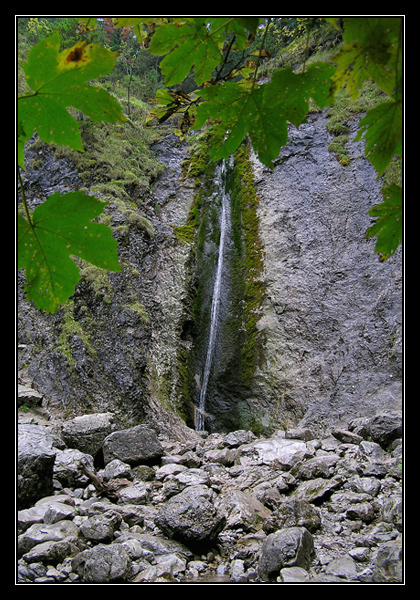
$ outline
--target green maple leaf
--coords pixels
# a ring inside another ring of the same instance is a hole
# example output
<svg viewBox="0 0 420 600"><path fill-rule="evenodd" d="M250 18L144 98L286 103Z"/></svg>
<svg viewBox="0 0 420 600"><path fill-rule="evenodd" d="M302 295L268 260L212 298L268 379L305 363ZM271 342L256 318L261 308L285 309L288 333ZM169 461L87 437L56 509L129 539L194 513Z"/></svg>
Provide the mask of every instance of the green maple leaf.
<svg viewBox="0 0 420 600"><path fill-rule="evenodd" d="M203 89L198 94L206 101L198 105L194 129L199 129L207 119L217 120L218 142L209 153L214 160L225 158L237 148L248 132L259 159L267 166L271 167L281 148L287 141L287 122L290 121L297 126L303 122L309 109L309 99L313 98L321 108L327 106L331 99L329 83L333 67L324 63L311 65L307 72L297 75L290 69L284 69L275 73L270 83L253 88L231 82Z"/></svg>
<svg viewBox="0 0 420 600"><path fill-rule="evenodd" d="M364 17L360 18L352 17L346 19L343 36L344 44L340 50L334 57L337 67L333 80L338 89L345 86L350 96L354 99L358 96L360 88L364 80L372 77L385 93L391 94L395 85L396 64L398 60L398 38L402 24L402 18Z"/></svg>
<svg viewBox="0 0 420 600"><path fill-rule="evenodd" d="M18 114L21 146L36 130L40 138L48 143L54 142L60 145L67 145L76 150L84 151L77 122L66 109L73 107L79 110L96 122L104 121L112 123L126 121L118 103L102 88L89 85L88 81L105 75L111 72L115 63L116 54L98 45L80 42L74 46L59 53L60 43L59 33L58 32L40 42L28 53L28 60L23 66L27 83L34 92L18 98ZM23 167L23 153L19 153L19 165Z"/></svg>
<svg viewBox="0 0 420 600"><path fill-rule="evenodd" d="M19 215L18 220L18 268L25 268L27 298L33 301L38 308L53 312L57 311L59 305L64 303L73 292L76 284L80 278L79 270L71 256L79 257L101 268L116 271L122 270L118 262L117 242L111 235L111 231L106 225L90 222L103 211L106 204L81 192L72 192L61 196L60 192L56 192L34 210L30 223Z"/></svg>
<svg viewBox="0 0 420 600"><path fill-rule="evenodd" d="M366 143L365 152L370 161L377 171L379 175L382 175L388 165L396 154L401 155L402 151L402 103L391 101L382 103L374 108L369 110L366 115L359 123L359 131L355 140L365 139Z"/></svg>
<svg viewBox="0 0 420 600"><path fill-rule="evenodd" d="M149 51L153 54L161 56L166 55L160 65L167 86L171 86L182 82L194 68L196 84L200 85L211 79L214 69L218 66L222 59L220 44L223 39L225 26L235 20L227 18L186 18L174 23L169 23L158 27L151 40Z"/></svg>
<svg viewBox="0 0 420 600"><path fill-rule="evenodd" d="M335 70L334 66L326 63L314 63L304 72L295 74L292 68L286 68L276 71L273 75L271 82L267 85L265 93L265 102L276 108L279 115L292 123L297 127L304 121L309 110L309 99L313 99L319 108L323 108L331 104L332 98L331 78Z"/></svg>
<svg viewBox="0 0 420 600"><path fill-rule="evenodd" d="M281 146L287 142L287 121L279 116L277 108L264 102L264 86L251 90L244 86L237 85L231 81L223 85L204 88L199 95L207 101L198 106L194 129L200 128L208 118L221 121L215 128L218 142L210 151L210 156L215 160L229 156L239 145L247 133L249 134L254 148L262 162L268 166L272 166L271 162L277 157Z"/></svg>
<svg viewBox="0 0 420 600"><path fill-rule="evenodd" d="M377 242L374 250L381 255L381 260L384 261L388 259L402 242L402 224L403 220L402 209L402 191L400 187L394 184L392 184L383 190L384 202L374 207L368 211L370 216L377 218L375 224L368 228L366 234L369 238L377 236Z"/></svg>

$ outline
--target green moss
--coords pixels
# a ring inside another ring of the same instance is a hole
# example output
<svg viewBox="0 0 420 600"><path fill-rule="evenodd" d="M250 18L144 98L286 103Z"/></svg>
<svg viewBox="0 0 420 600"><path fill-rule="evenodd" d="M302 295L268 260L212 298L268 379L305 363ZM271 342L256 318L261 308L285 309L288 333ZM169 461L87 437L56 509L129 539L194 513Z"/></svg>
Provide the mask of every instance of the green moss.
<svg viewBox="0 0 420 600"><path fill-rule="evenodd" d="M62 309L63 311L63 320L56 350L62 354L67 358L69 365L73 366L76 364L72 354L71 345L72 338L75 336L79 337L90 355L96 353L91 344L90 337L83 327L81 323L75 319L74 312L74 300L68 300Z"/></svg>
<svg viewBox="0 0 420 600"><path fill-rule="evenodd" d="M243 145L235 153L235 167L229 183L232 207L232 231L234 246L234 256L232 262L232 296L234 309L227 325L231 329L231 333L236 330L236 341L240 354L241 360L236 363L235 369L240 385L247 386L251 383L255 370L262 357L262 339L257 327L257 323L260 316L260 308L264 293L264 287L260 278L263 270L263 249L259 234L259 228L257 212L259 199L255 191L255 185L249 159L249 146Z"/></svg>

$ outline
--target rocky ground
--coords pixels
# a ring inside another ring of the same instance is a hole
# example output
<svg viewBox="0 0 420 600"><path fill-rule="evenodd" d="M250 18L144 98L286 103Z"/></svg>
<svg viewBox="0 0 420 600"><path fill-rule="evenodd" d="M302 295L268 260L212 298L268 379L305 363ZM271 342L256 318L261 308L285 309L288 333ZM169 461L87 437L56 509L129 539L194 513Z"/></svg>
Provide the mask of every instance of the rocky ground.
<svg viewBox="0 0 420 600"><path fill-rule="evenodd" d="M41 409L27 409L19 415L17 583L161 583L376 583L403 582L402 462L401 413L382 411L372 418L355 419L347 429L333 430L316 436L307 429L278 431L269 438L259 438L244 429L226 434L197 435L194 431L182 441L170 441L144 425L120 431L111 413L88 415L61 422Z"/></svg>

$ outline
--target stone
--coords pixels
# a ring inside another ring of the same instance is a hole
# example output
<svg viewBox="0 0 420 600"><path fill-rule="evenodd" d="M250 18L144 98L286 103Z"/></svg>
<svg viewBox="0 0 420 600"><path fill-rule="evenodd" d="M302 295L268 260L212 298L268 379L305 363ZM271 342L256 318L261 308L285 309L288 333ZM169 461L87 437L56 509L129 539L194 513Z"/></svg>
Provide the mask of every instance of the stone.
<svg viewBox="0 0 420 600"><path fill-rule="evenodd" d="M43 395L38 392L30 387L18 384L18 393L17 395L18 407L25 406L37 406L42 405Z"/></svg>
<svg viewBox="0 0 420 600"><path fill-rule="evenodd" d="M308 460L291 469L291 473L297 477L305 480L319 478L317 477L326 478L331 477L334 473L334 468L339 459L335 454L331 456L318 456Z"/></svg>
<svg viewBox="0 0 420 600"><path fill-rule="evenodd" d="M104 462L107 464L113 460L118 459L132 466L143 464L152 464L158 462L160 458L163 454L163 450L156 433L153 429L147 428L140 425L129 429L114 432L105 438L103 445Z"/></svg>
<svg viewBox="0 0 420 600"><path fill-rule="evenodd" d="M127 478L131 477L131 468L129 464L125 463L118 459L114 459L107 464L103 470L102 474L103 480L107 481L111 479L120 477Z"/></svg>
<svg viewBox="0 0 420 600"><path fill-rule="evenodd" d="M281 570L286 567L300 567L304 569L308 569L313 558L314 552L314 546L313 537L305 527L292 527L280 530L267 536L263 544L259 561L258 570L261 581L275 581Z"/></svg>
<svg viewBox="0 0 420 600"><path fill-rule="evenodd" d="M298 440L289 440L278 437L267 439L260 439L252 443L240 447L238 462L244 465L249 465L253 464L258 465L275 465L286 470L289 469L299 461L305 458L312 456L312 454L305 442Z"/></svg>
<svg viewBox="0 0 420 600"><path fill-rule="evenodd" d="M81 523L80 530L85 539L100 542L112 541L115 532L120 526L122 519L121 515L111 510L101 514L89 517Z"/></svg>
<svg viewBox="0 0 420 600"><path fill-rule="evenodd" d="M82 582L91 583L104 583L122 581L126 581L130 574L130 558L126 549L120 544L108 545L100 544L92 548L81 552L72 560L72 568L79 576Z"/></svg>
<svg viewBox="0 0 420 600"><path fill-rule="evenodd" d="M183 542L187 545L196 548L208 546L216 537L224 525L225 517L219 514L214 505L214 492L205 485L194 485L186 488L181 492L170 498L162 507L156 517L155 524L169 537Z"/></svg>
<svg viewBox="0 0 420 600"><path fill-rule="evenodd" d="M75 448L84 453L94 456L101 450L104 439L113 431L116 429L115 418L113 413L96 413L94 414L89 414L76 417L63 423L61 429L61 434L64 441L69 448Z"/></svg>
<svg viewBox="0 0 420 600"><path fill-rule="evenodd" d="M289 568L284 568L280 570L280 578L283 583L306 583L309 579L309 573L304 569L300 567L287 567Z"/></svg>
<svg viewBox="0 0 420 600"><path fill-rule="evenodd" d="M29 563L40 562L55 565L62 562L65 558L76 555L79 551L78 547L71 541L65 539L60 541L48 541L35 545L30 551L23 555L24 560Z"/></svg>
<svg viewBox="0 0 420 600"><path fill-rule="evenodd" d="M343 443L359 444L363 441L363 437L353 432L347 430L339 429L333 429L331 434Z"/></svg>
<svg viewBox="0 0 420 600"><path fill-rule="evenodd" d="M224 438L223 444L231 448L235 448L245 444L251 443L255 441L256 437L251 431L245 430L237 430L227 434Z"/></svg>
<svg viewBox="0 0 420 600"><path fill-rule="evenodd" d="M133 485L122 488L118 493L119 497L118 504L130 504L139 505L146 504L148 500L149 496L149 489L146 483L141 481L137 481Z"/></svg>
<svg viewBox="0 0 420 600"><path fill-rule="evenodd" d="M295 497L315 504L319 504L324 501L330 498L331 494L338 488L341 486L343 481L341 477L336 476L330 479L318 478L305 481L299 485L293 493Z"/></svg>
<svg viewBox="0 0 420 600"><path fill-rule="evenodd" d="M44 524L36 523L28 528L24 533L18 536L18 555L21 556L26 553L38 544L49 541L55 542L70 538L77 539L80 535L80 529L71 521L64 520L53 524Z"/></svg>
<svg viewBox="0 0 420 600"><path fill-rule="evenodd" d="M31 424L19 424L18 429L17 468L17 499L18 509L28 508L39 499L52 493L53 489L53 473L56 451L53 447L53 439L45 428Z"/></svg>
<svg viewBox="0 0 420 600"><path fill-rule="evenodd" d="M54 478L58 480L63 487L69 486L72 487L85 486L89 480L87 476L83 474L80 468L80 462L83 462L92 472L94 469L94 464L93 457L76 449L67 449L63 450L57 450L54 465Z"/></svg>
<svg viewBox="0 0 420 600"><path fill-rule="evenodd" d="M305 500L290 498L282 501L264 523L264 530L270 534L272 530L280 529L286 527L305 527L309 532L314 533L318 530L321 525L321 521L320 510Z"/></svg>
<svg viewBox="0 0 420 600"><path fill-rule="evenodd" d="M383 411L372 418L369 424L369 430L372 441L377 443L386 450L390 446L392 442L402 436L402 414L398 411Z"/></svg>
<svg viewBox="0 0 420 600"><path fill-rule="evenodd" d="M386 543L380 547L376 555L373 571L372 580L378 583L387 583L402 582L402 542L401 537L397 539Z"/></svg>
<svg viewBox="0 0 420 600"><path fill-rule="evenodd" d="M219 514L226 519L225 527L232 528L241 528L245 531L257 530L258 525L261 527L264 520L270 515L270 511L260 502L249 494L238 490L232 490L216 500L215 505Z"/></svg>
<svg viewBox="0 0 420 600"><path fill-rule="evenodd" d="M336 577L351 581L357 579L357 573L356 564L352 557L342 557L333 560L327 565L326 570L326 574Z"/></svg>

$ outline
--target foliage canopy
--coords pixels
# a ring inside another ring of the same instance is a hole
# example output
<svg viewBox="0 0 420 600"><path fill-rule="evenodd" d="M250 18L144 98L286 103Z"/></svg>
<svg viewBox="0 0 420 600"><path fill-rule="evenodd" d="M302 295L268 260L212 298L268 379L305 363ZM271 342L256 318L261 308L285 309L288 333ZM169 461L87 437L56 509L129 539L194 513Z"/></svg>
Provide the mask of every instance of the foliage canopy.
<svg viewBox="0 0 420 600"><path fill-rule="evenodd" d="M215 160L229 156L248 135L261 162L270 168L287 140L287 126L289 122L297 126L304 122L312 101L320 108L331 106L337 93L344 88L353 99L357 97L363 82L373 80L383 92L383 102L368 111L361 121L357 139L364 139L366 154L380 177L396 155L402 156L402 52L403 19L399 17L371 17L325 18L335 28L341 28L343 42L331 61L306 64L296 71L289 67L275 69L269 81L258 79L259 68L267 56L272 22L270 18L244 17L134 17L112 19L115 29L131 27L139 48L160 59L160 67L166 87L158 90L149 122L156 118L160 124L175 114L180 115L180 128L183 132L210 124L212 131L210 156ZM18 165L24 171L24 144L36 131L41 140L83 151L78 123L69 111L69 106L77 109L94 121L116 123L126 120L121 108L114 98L93 81L111 73L115 65L116 53L98 44L80 40L70 48L60 51L60 36L57 32L38 43L30 50L24 69L26 81L32 91L18 98ZM119 270L116 244L107 226L90 222L102 212L104 204L92 197L81 193L55 194L30 214L21 180L21 189L26 218L19 216L19 266L26 269L27 295L39 308L54 312L72 293L79 277L78 269L71 256L79 257L106 269ZM376 250L385 261L402 242L402 188L394 184L383 189L384 202L368 211L377 222L367 230L367 235L377 237ZM81 18L78 31L86 34L95 29L95 18ZM193 76L193 91L184 90L181 84ZM307 19L308 36L311 23L315 19Z"/></svg>

